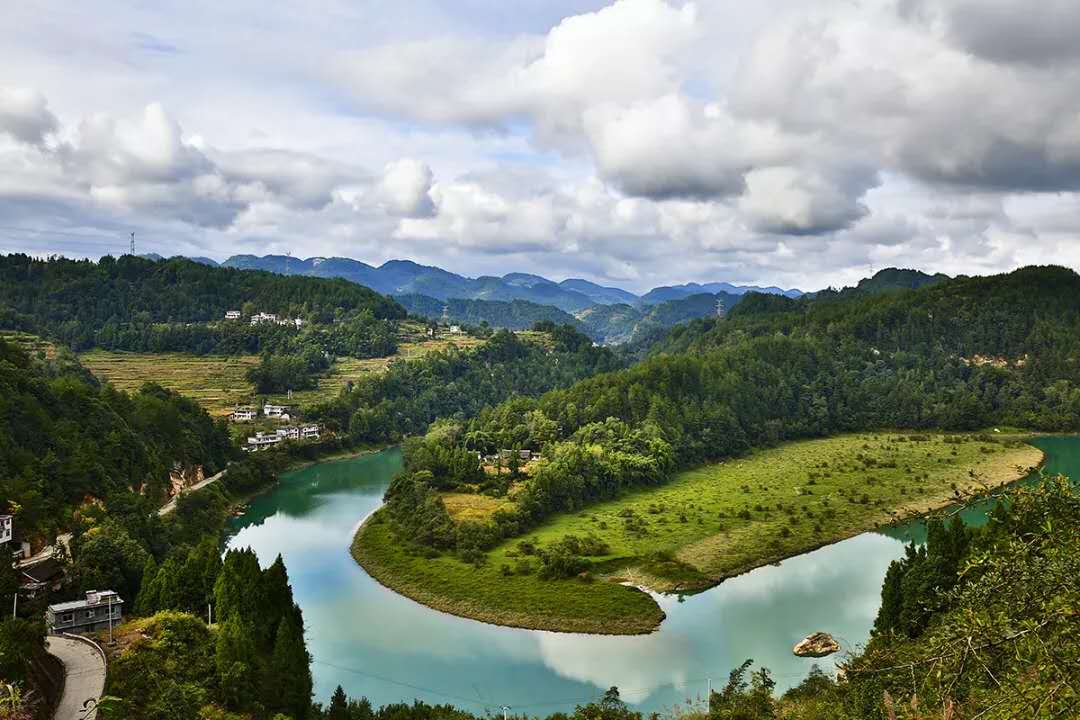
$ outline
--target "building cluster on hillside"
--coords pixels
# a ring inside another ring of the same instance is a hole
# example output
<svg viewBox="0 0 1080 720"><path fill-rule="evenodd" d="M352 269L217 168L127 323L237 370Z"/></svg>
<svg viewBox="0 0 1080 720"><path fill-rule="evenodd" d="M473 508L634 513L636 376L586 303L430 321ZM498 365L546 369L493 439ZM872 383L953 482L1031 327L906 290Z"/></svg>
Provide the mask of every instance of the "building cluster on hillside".
<svg viewBox="0 0 1080 720"><path fill-rule="evenodd" d="M277 314L271 313L259 312L249 317L249 323L252 327L264 324L275 324L281 326L292 326L298 329L302 327L304 323L303 319L299 318L279 318ZM230 310L225 312L225 320L230 321L242 321L243 317L240 310Z"/></svg>
<svg viewBox="0 0 1080 720"><path fill-rule="evenodd" d="M253 436L249 436L244 451L252 452L274 446L286 441L316 441L320 439L320 426L316 424L305 424L303 425L282 427L270 432L259 431Z"/></svg>

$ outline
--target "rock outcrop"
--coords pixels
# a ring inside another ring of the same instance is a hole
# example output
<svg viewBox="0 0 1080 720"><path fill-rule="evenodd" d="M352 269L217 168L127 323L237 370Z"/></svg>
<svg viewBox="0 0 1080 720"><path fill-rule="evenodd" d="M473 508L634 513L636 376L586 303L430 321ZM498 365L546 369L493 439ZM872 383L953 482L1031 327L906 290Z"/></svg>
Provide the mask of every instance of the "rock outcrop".
<svg viewBox="0 0 1080 720"><path fill-rule="evenodd" d="M793 653L797 656L819 658L832 654L840 650L840 645L833 637L826 633L822 632L817 632L805 638L794 646Z"/></svg>

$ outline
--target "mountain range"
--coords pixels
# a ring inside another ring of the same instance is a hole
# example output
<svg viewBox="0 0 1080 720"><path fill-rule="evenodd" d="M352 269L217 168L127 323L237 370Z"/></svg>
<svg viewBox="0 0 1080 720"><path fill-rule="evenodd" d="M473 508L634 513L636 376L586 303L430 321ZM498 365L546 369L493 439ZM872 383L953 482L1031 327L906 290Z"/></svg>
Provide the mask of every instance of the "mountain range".
<svg viewBox="0 0 1080 720"><path fill-rule="evenodd" d="M773 287L739 286L722 282L703 284L691 283L654 289L640 296L619 288L600 285L583 279L573 278L557 282L538 275L516 272L499 277L485 276L470 278L437 267L421 265L407 260L390 260L377 267L354 259L335 257L302 259L279 255L237 255L226 260L222 265L241 269L264 270L281 274L344 278L367 286L379 292L395 296L416 294L443 300L454 299L510 301L521 300L557 307L565 312L573 313L597 305L624 304L634 306L646 306L705 293L739 295L752 291L799 297L803 292Z"/></svg>

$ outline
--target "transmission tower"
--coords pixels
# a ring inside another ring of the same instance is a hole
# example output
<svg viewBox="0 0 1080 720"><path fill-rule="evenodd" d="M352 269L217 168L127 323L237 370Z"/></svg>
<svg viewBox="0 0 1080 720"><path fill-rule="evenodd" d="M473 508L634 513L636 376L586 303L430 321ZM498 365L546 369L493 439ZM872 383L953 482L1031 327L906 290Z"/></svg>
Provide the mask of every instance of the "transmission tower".
<svg viewBox="0 0 1080 720"><path fill-rule="evenodd" d="M135 232L133 230L130 234L130 245L129 254L133 256L136 254Z"/></svg>

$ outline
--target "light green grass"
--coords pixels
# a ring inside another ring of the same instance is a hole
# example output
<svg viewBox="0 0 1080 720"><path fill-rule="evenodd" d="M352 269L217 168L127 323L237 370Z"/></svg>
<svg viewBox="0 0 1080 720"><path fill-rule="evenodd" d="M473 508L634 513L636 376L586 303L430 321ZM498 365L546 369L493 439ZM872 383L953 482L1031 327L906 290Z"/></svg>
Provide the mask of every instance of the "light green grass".
<svg viewBox="0 0 1080 720"><path fill-rule="evenodd" d="M411 555L392 537L387 525L378 521L361 530L354 543L354 555L374 577L399 592L438 609L494 623L557 630L637 634L652 628L660 620L659 609L645 594L631 593L613 581L630 582L663 591L703 589L731 576L879 526L897 518L949 504L954 492L975 489L980 482L993 486L1019 479L1043 457L1038 449L1012 440L995 442L974 437L937 435L915 443L902 434L883 433L854 435L792 443L724 463L685 472L666 485L637 491L576 513L557 515L527 536L537 545L550 545L567 535L596 536L610 546L607 555L594 558L594 582L577 580L545 581L515 571L520 562L537 563L519 550L520 537L503 543L491 551L479 569L448 556L431 559ZM514 573L508 577L502 573L505 565ZM751 518L739 517L745 509Z"/></svg>
<svg viewBox="0 0 1080 720"><path fill-rule="evenodd" d="M252 404L256 399L253 386L245 377L247 370L260 362L258 356L199 356L183 353L147 353L117 352L95 349L79 355L80 361L97 376L124 390L134 391L147 382L154 382L193 399L214 416L225 416L237 405ZM317 389L294 392L290 401L284 393L258 397L272 402L285 403L301 407L336 397L347 382L354 382L366 376L383 372L393 360L417 358L433 351L446 349L451 345L469 348L483 341L465 336L430 339L411 334L402 341L396 356L369 359L339 358L326 374L318 378Z"/></svg>

